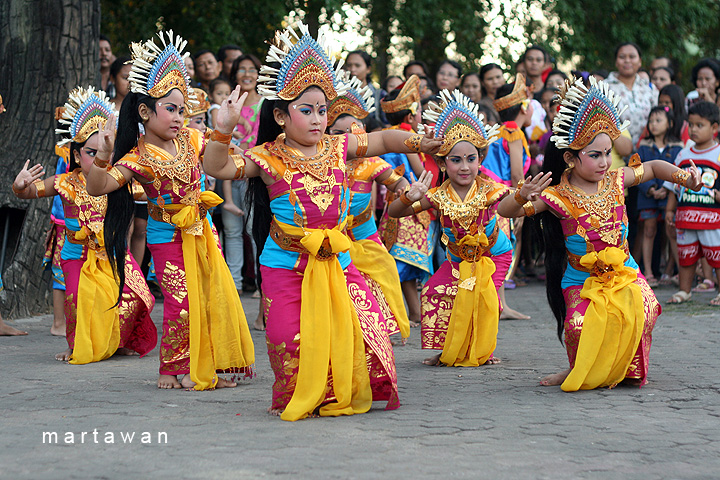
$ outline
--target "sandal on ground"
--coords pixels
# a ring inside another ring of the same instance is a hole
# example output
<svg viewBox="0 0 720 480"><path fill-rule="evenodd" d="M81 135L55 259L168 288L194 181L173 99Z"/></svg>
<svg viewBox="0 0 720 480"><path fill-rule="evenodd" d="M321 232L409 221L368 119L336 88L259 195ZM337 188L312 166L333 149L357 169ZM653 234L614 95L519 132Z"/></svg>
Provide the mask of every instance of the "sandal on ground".
<svg viewBox="0 0 720 480"><path fill-rule="evenodd" d="M701 293L706 292L710 292L715 290L715 285L713 281L708 279L704 279L701 283L699 283L696 287L692 289L692 292Z"/></svg>
<svg viewBox="0 0 720 480"><path fill-rule="evenodd" d="M680 290L671 296L667 303L670 304L680 304L684 303L688 301L692 298L692 293L687 292Z"/></svg>
<svg viewBox="0 0 720 480"><path fill-rule="evenodd" d="M717 296L712 299L709 303L710 306L720 307L720 294L717 295Z"/></svg>
<svg viewBox="0 0 720 480"><path fill-rule="evenodd" d="M677 280L667 274L662 274L659 283L662 286L668 286L672 284Z"/></svg>
<svg viewBox="0 0 720 480"><path fill-rule="evenodd" d="M659 282L658 282L657 278L652 275L648 275L650 276L646 276L646 280L648 284L651 288L654 288L659 286Z"/></svg>

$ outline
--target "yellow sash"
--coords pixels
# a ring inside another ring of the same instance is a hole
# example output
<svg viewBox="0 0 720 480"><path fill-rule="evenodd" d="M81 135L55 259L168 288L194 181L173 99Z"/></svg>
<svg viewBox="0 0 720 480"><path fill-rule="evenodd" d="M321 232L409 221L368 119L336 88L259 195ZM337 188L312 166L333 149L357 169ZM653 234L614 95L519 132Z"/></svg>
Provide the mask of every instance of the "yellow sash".
<svg viewBox="0 0 720 480"><path fill-rule="evenodd" d="M590 303L585 313L574 367L561 386L563 391L574 391L607 386L611 387L623 380L640 343L644 325L644 310L643 299L640 287L634 283L637 278L637 270L623 265L628 255L622 250L615 247L608 247L598 253L594 252L588 253L580 259L581 265L592 271L593 275L586 280L580 294L582 299L589 299Z"/></svg>
<svg viewBox="0 0 720 480"><path fill-rule="evenodd" d="M254 362L254 348L247 323L234 282L215 240L207 219L202 217L202 235L193 235L185 231L198 222L198 205L164 205L165 210L178 211L172 217L172 222L180 228L182 233L182 245L189 305L189 319L190 379L196 383L194 390L213 389L219 380L215 371L238 367L250 367ZM222 204L222 199L213 192L205 191L200 194L199 203L209 208Z"/></svg>
<svg viewBox="0 0 720 480"><path fill-rule="evenodd" d="M82 267L80 273L76 303L77 307L75 340L73 352L68 363L75 364L85 364L99 361L111 357L117 350L120 340L119 312L117 307L112 307L116 301L114 294L119 290L109 262L106 257L97 255L96 250L87 247L87 258ZM75 239L84 240L90 234L86 227L75 233ZM100 247L104 246L102 229L96 236Z"/></svg>
<svg viewBox="0 0 720 480"><path fill-rule="evenodd" d="M301 244L308 250L309 256L302 283L301 304L299 364L296 385L293 395L281 416L283 420L294 421L304 418L320 406L326 395L328 375L330 370L337 403L330 403L320 408L320 416L348 415L367 412L371 408L372 396L365 356L364 340L357 315L347 290L345 275L336 254L328 260L320 260L315 257L320 250L329 248L333 254L348 250L351 242L342 231L345 227L346 221L332 229L304 229L275 220L287 235L301 236Z"/></svg>
<svg viewBox="0 0 720 480"><path fill-rule="evenodd" d="M482 366L490 357L496 346L499 316L499 303L496 289L491 276L495 271L495 265L490 257L479 255L474 263L466 261L460 262L458 285L458 289L450 316L446 338L440 362L450 366ZM484 232L477 236L467 235L458 243L462 246L471 246L488 247L488 239Z"/></svg>
<svg viewBox="0 0 720 480"><path fill-rule="evenodd" d="M398 324L403 339L408 338L410 333L409 320L402 295L399 276L395 260L390 255L386 248L369 239L351 242L350 253L353 263L359 271L365 273L378 283L387 302Z"/></svg>

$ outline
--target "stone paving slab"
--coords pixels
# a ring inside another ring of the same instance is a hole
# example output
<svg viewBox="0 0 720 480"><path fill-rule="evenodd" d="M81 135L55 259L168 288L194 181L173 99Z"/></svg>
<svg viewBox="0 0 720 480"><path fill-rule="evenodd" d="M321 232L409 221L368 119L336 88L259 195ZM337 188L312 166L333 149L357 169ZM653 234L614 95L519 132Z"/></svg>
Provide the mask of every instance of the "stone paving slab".
<svg viewBox="0 0 720 480"><path fill-rule="evenodd" d="M366 479L385 478L605 479L644 478L693 479L720 478L720 348L720 311L705 305L713 296L695 295L693 303L666 307L654 331L649 383L641 389L629 387L571 393L537 385L539 378L567 367L567 357L557 337L541 283L507 292L510 305L533 316L529 321L501 321L497 352L503 364L479 368L444 368L423 366L421 360L433 353L419 349L419 330L414 329L408 345L395 348L402 408L385 412L380 402L367 414L350 417L311 419L289 424L267 414L273 377L265 350L264 334L254 331L258 377L235 388L210 392L165 391L156 389L157 349L144 358L116 357L92 365L76 366L56 362L52 356L66 347L65 340L49 335L50 316L22 319L12 323L30 332L30 337L0 337L0 478L16 479L157 478L205 479L270 478ZM255 319L258 301L242 298L248 318ZM43 432L58 432L57 443L43 440ZM657 293L663 304L673 291L661 288ZM161 325L161 303L152 314L157 325ZM135 433L131 443L121 438L121 433ZM67 444L66 432L74 433L74 444ZM115 444L104 443L112 432Z"/></svg>

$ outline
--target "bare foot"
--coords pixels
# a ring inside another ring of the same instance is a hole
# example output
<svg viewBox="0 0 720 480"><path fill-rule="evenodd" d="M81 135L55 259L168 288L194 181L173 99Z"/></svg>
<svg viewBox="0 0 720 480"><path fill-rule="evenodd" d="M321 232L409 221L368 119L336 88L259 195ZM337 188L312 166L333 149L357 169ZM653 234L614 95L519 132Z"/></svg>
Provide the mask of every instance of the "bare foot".
<svg viewBox="0 0 720 480"><path fill-rule="evenodd" d="M258 313L257 319L256 317L254 324L253 323L253 327L254 329L260 331L265 331L264 318L262 310Z"/></svg>
<svg viewBox="0 0 720 480"><path fill-rule="evenodd" d="M441 354L438 354L435 356L427 358L421 362L425 365L434 366L436 366L440 364L440 358Z"/></svg>
<svg viewBox="0 0 720 480"><path fill-rule="evenodd" d="M521 313L510 308L505 308L501 313L499 319L504 320L509 319L524 320L528 320L532 318L527 315Z"/></svg>
<svg viewBox="0 0 720 480"><path fill-rule="evenodd" d="M55 355L55 359L59 361L65 361L65 362L69 361L70 357L72 354L73 350L69 348L60 353Z"/></svg>
<svg viewBox="0 0 720 480"><path fill-rule="evenodd" d="M283 413L284 409L279 408L273 409L272 407L267 410L267 412L271 415L275 416L279 416Z"/></svg>
<svg viewBox="0 0 720 480"><path fill-rule="evenodd" d="M178 381L176 376L172 375L166 375L160 374L158 380L157 384L158 388L163 389L177 389L181 388L181 384Z"/></svg>
<svg viewBox="0 0 720 480"><path fill-rule="evenodd" d="M140 354L129 348L121 347L116 350L115 355L126 356L137 356Z"/></svg>
<svg viewBox="0 0 720 480"><path fill-rule="evenodd" d="M222 378L219 378L217 383L215 387L216 389L223 388L233 388L237 386L237 383L233 381L229 381Z"/></svg>
<svg viewBox="0 0 720 480"><path fill-rule="evenodd" d="M51 327L50 331L51 335L65 337L66 335L66 326L64 322L63 323L58 325L54 324Z"/></svg>
<svg viewBox="0 0 720 480"><path fill-rule="evenodd" d="M571 369L568 369L561 372L544 377L540 382L540 385L545 386L552 386L561 385L570 373Z"/></svg>
<svg viewBox="0 0 720 480"><path fill-rule="evenodd" d="M421 323L419 322L413 321L409 321L409 324L411 328L416 328L421 326Z"/></svg>
<svg viewBox="0 0 720 480"><path fill-rule="evenodd" d="M0 318L0 336L21 336L28 335L28 333L17 329L4 323L4 321Z"/></svg>
<svg viewBox="0 0 720 480"><path fill-rule="evenodd" d="M190 376L189 374L185 374L182 379L180 383L182 388L187 389L193 389L193 388L196 384L196 383L192 381Z"/></svg>
<svg viewBox="0 0 720 480"><path fill-rule="evenodd" d="M501 363L501 359L497 357L491 357L483 364L486 365L493 365Z"/></svg>

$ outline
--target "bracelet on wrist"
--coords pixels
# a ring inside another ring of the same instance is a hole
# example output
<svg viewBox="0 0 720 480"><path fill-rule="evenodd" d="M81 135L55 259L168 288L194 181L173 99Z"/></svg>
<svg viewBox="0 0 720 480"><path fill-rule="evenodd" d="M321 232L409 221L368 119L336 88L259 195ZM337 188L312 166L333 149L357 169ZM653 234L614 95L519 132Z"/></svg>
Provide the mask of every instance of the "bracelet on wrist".
<svg viewBox="0 0 720 480"><path fill-rule="evenodd" d="M13 183L11 187L13 192L16 196L19 195L27 189L27 185L25 188L19 189L16 186L14 182Z"/></svg>
<svg viewBox="0 0 720 480"><path fill-rule="evenodd" d="M420 200L419 200L412 203L412 207L413 211L415 214L419 213L423 210L422 205Z"/></svg>
<svg viewBox="0 0 720 480"><path fill-rule="evenodd" d="M405 190L399 197L400 200L404 205L409 206L413 204L414 202L407 196L407 192Z"/></svg>
<svg viewBox="0 0 720 480"><path fill-rule="evenodd" d="M210 141L214 141L222 144L229 145L231 142L232 137L232 133L229 134L225 134L216 129L210 135Z"/></svg>

